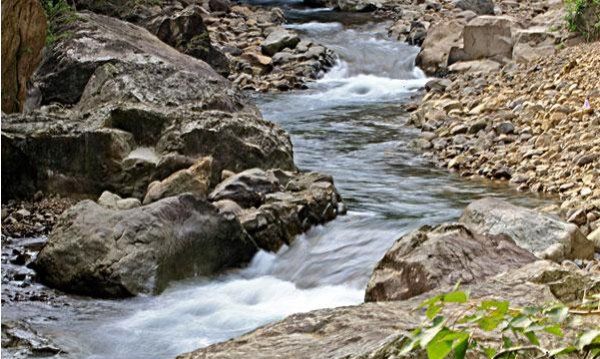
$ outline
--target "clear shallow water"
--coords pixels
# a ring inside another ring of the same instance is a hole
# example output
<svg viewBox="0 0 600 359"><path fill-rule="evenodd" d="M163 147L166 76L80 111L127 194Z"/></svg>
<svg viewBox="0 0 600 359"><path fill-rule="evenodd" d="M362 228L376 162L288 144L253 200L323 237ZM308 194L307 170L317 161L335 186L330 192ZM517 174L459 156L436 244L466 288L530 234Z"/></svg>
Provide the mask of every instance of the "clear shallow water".
<svg viewBox="0 0 600 359"><path fill-rule="evenodd" d="M418 135L417 131L405 125L406 116L400 105L415 95L427 78L412 65L418 49L387 40L384 25L363 25L346 28L340 23L305 22L289 26L331 47L340 55L339 65L308 90L275 95L257 95L256 99L265 117L279 124L292 135L297 165L302 169L322 171L333 175L349 209L349 214L300 236L292 246L276 254L259 252L248 267L213 278L176 283L160 296L116 301L80 300L75 307L56 314L57 320L45 327L75 357L98 358L166 358L239 335L264 324L297 312L361 303L369 276L376 263L399 236L424 224L433 224L456 219L469 201L485 196L499 196L531 207L539 203L535 198L512 191L505 186L464 180L433 167L417 153L409 149L408 143Z"/></svg>

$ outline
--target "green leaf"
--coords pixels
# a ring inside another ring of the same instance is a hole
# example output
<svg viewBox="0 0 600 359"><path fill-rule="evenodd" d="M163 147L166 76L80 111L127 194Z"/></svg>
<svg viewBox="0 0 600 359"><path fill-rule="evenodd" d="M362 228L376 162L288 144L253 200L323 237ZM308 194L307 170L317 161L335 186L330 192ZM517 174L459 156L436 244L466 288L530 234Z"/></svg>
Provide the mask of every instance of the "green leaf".
<svg viewBox="0 0 600 359"><path fill-rule="evenodd" d="M451 342L445 341L432 341L427 345L427 349L428 359L443 359L447 357L447 355L451 353L452 349Z"/></svg>
<svg viewBox="0 0 600 359"><path fill-rule="evenodd" d="M440 305L430 305L427 309L425 315L426 313L426 317L430 320L434 318L442 309L442 306Z"/></svg>
<svg viewBox="0 0 600 359"><path fill-rule="evenodd" d="M510 322L511 327L516 328L526 328L532 324L532 320L525 316L521 315L516 317Z"/></svg>
<svg viewBox="0 0 600 359"><path fill-rule="evenodd" d="M484 347L483 350L486 356L490 359L492 359L496 354L497 352L498 351L493 348L489 347L491 348Z"/></svg>
<svg viewBox="0 0 600 359"><path fill-rule="evenodd" d="M443 301L449 303L464 303L468 301L469 297L468 293L467 293L463 291L455 291L447 293L443 297Z"/></svg>
<svg viewBox="0 0 600 359"><path fill-rule="evenodd" d="M562 323L568 317L569 313L569 309L565 306L560 305L562 306L558 306L554 307L547 311L545 313L550 320L555 323Z"/></svg>
<svg viewBox="0 0 600 359"><path fill-rule="evenodd" d="M420 346L425 349L428 345L444 328L445 321L443 317L438 316L433 321L434 325L431 327L423 331L422 336L420 340Z"/></svg>
<svg viewBox="0 0 600 359"><path fill-rule="evenodd" d="M600 330L591 330L582 334L577 341L576 345L579 350L582 350L587 346L594 343L600 343Z"/></svg>
<svg viewBox="0 0 600 359"><path fill-rule="evenodd" d="M545 327L544 330L546 332L559 337L563 337L564 335L563 331L562 330L558 324L554 324L556 325L550 325Z"/></svg>
<svg viewBox="0 0 600 359"><path fill-rule="evenodd" d="M509 337L505 336L502 337L503 343L503 344L502 348L505 349L511 348L513 346L513 342L512 341Z"/></svg>
<svg viewBox="0 0 600 359"><path fill-rule="evenodd" d="M574 352L578 349L572 346L568 346L566 347L558 348L550 351L549 354L550 358L551 357L568 354Z"/></svg>
<svg viewBox="0 0 600 359"><path fill-rule="evenodd" d="M509 308L509 303L508 301L504 301L486 300L481 303L480 307L483 309L496 311L502 314L506 314Z"/></svg>
<svg viewBox="0 0 600 359"><path fill-rule="evenodd" d="M441 301L443 297L443 295L436 295L436 296L429 298L422 302L419 306L419 308L427 307L435 304Z"/></svg>
<svg viewBox="0 0 600 359"><path fill-rule="evenodd" d="M494 331L503 320L503 318L500 318L491 316L487 316L482 318L478 321L478 325L482 330L487 331Z"/></svg>
<svg viewBox="0 0 600 359"><path fill-rule="evenodd" d="M539 339L538 339L537 335L533 332L525 332L524 334L530 342L531 343L535 345L540 345Z"/></svg>

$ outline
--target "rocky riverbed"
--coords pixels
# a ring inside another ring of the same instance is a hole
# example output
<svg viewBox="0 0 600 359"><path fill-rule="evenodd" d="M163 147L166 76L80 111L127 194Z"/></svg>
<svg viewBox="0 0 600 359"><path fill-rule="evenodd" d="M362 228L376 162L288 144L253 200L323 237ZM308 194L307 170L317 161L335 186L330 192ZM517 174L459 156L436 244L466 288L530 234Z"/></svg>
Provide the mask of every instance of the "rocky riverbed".
<svg viewBox="0 0 600 359"><path fill-rule="evenodd" d="M600 224L598 79L600 64L597 42L588 44L562 27L563 7L556 1L353 1L258 4L232 4L225 0L195 1L69 1L74 6L50 21L51 38L42 54L38 41L15 43L4 39L18 28L34 37L43 31L26 25L41 20L38 1L3 2L3 16L13 10L29 17L20 24L3 22L3 82L6 56L28 46L32 55L15 59L19 73L10 90L20 95L3 98L2 141L2 333L3 355L16 358L36 356L112 358L179 357L318 357L395 358L405 336L423 320L414 307L426 297L449 289L459 280L477 300L507 299L519 307L556 300L575 307L587 296L600 293ZM595 325L598 316L585 316L565 333L567 338ZM495 344L498 340L477 332L479 341ZM543 335L543 344L558 344L556 338ZM31 75L26 98L21 87Z"/></svg>

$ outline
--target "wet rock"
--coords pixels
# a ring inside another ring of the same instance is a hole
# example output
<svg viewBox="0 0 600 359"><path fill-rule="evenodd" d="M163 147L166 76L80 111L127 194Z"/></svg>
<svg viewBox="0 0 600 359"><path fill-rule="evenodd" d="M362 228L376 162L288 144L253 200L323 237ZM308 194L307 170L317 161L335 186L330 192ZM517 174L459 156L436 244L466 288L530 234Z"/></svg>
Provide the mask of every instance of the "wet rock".
<svg viewBox="0 0 600 359"><path fill-rule="evenodd" d="M1 108L3 113L10 113L23 111L27 94L28 82L31 76L42 59L42 51L45 44L47 23L44 11L39 1L33 0L7 0L2 2L2 51L2 73Z"/></svg>
<svg viewBox="0 0 600 359"><path fill-rule="evenodd" d="M38 333L28 324L24 322L2 321L2 353L4 357L11 358L40 357L50 357L57 358L66 357L67 352L59 347L49 339L42 336Z"/></svg>
<svg viewBox="0 0 600 359"><path fill-rule="evenodd" d="M471 203L465 210L460 221L477 232L494 235L503 234L510 236L518 245L535 253L538 257L559 261L566 259L592 259L594 254L594 246L579 230L577 226L532 210L512 205L507 202L492 198L486 198Z"/></svg>
<svg viewBox="0 0 600 359"><path fill-rule="evenodd" d="M534 261L535 257L528 251L519 247L506 235L482 235L459 223L440 225L434 228L424 227L400 238L386 253L376 267L369 281L365 296L366 301L383 301L404 300L443 286L450 286L459 282L464 285L480 282L486 278L510 269L513 269Z"/></svg>
<svg viewBox="0 0 600 359"><path fill-rule="evenodd" d="M261 48L263 53L269 56L272 56L276 53L286 48L293 49L300 41L298 35L291 31L282 28L278 28L271 32L267 37L261 44Z"/></svg>
<svg viewBox="0 0 600 359"><path fill-rule="evenodd" d="M226 13L230 11L231 5L230 1L228 0L209 0L209 7L210 11L217 12L224 12Z"/></svg>
<svg viewBox="0 0 600 359"><path fill-rule="evenodd" d="M190 195L165 198L149 205L124 211L107 209L91 201L82 201L64 213L34 263L39 279L45 284L68 292L100 297L123 297L141 294L154 294L163 291L170 281L194 276L214 274L225 268L242 264L250 259L257 249L244 233L239 221L233 216L221 215L215 207Z"/></svg>

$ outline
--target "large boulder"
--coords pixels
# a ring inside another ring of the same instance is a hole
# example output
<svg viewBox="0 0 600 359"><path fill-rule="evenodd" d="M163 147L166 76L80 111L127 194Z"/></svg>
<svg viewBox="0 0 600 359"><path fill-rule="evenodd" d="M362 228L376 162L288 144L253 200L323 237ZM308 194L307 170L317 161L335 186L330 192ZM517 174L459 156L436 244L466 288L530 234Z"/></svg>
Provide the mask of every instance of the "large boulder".
<svg viewBox="0 0 600 359"><path fill-rule="evenodd" d="M145 28L164 42L184 53L202 60L212 66L216 71L225 76L229 75L229 63L225 55L214 48L210 40L208 31L201 16L206 13L200 6L192 4L188 6L188 2L184 2L173 0L166 0L161 2L161 6L157 6L151 2L128 0L73 0L78 10L87 10L97 13L121 19L135 24Z"/></svg>
<svg viewBox="0 0 600 359"><path fill-rule="evenodd" d="M191 195L167 198L149 205L124 211L109 209L88 200L79 203L66 211L58 222L49 239L38 255L34 265L39 279L45 284L68 292L101 297L123 297L141 294L155 294L165 289L170 281L200 275L209 275L225 268L241 264L249 260L258 248L248 239L236 217L220 214L214 206Z"/></svg>
<svg viewBox="0 0 600 359"><path fill-rule="evenodd" d="M472 11L478 15L494 15L494 0L455 0L454 4L458 9Z"/></svg>
<svg viewBox="0 0 600 359"><path fill-rule="evenodd" d="M504 234L510 236L518 245L531 251L541 258L550 259L557 261L565 259L591 259L594 255L594 245L575 225L533 210L513 205L505 201L493 198L485 198L469 204L459 221L478 232L493 235Z"/></svg>
<svg viewBox="0 0 600 359"><path fill-rule="evenodd" d="M528 62L540 57L552 57L556 52L557 39L555 34L543 28L537 28L524 29L518 29L513 33L514 43L512 57L516 62Z"/></svg>
<svg viewBox="0 0 600 359"><path fill-rule="evenodd" d="M449 21L437 23L430 27L424 40L422 45L421 50L416 59L416 64L426 72L432 74L446 72L448 67L452 62L452 52L462 47L462 34L464 25L460 21L454 20Z"/></svg>
<svg viewBox="0 0 600 359"><path fill-rule="evenodd" d="M36 169L35 178L23 184L34 183L37 188L54 192L98 195L105 189L123 196L143 198L149 183L169 175L165 170L172 161L166 159L213 157L211 183L218 183L223 169L239 172L252 167L294 169L291 143L287 134L277 126L263 119L254 105L250 104L246 97L205 63L181 53L164 43L144 29L117 19L91 13L78 13L76 21L66 24L62 31L69 34L53 45L35 77L43 106L55 102L72 107L47 106L26 115L15 115L3 117L3 163L11 161L10 155L14 154L22 165L11 169L12 175L22 177L21 172L31 167ZM4 138L9 138L10 146L4 146ZM14 193L22 193L21 188L13 188Z"/></svg>
<svg viewBox="0 0 600 359"><path fill-rule="evenodd" d="M445 224L432 229L427 226L402 237L389 249L375 268L367 287L365 295L365 301L381 301L404 300L443 286L450 286L457 283L472 284L504 271L517 268L536 259L534 255L516 245L512 239L504 235L486 235L478 234L462 224Z"/></svg>
<svg viewBox="0 0 600 359"><path fill-rule="evenodd" d="M491 58L499 60L510 59L512 55L513 46L512 29L515 25L514 19L506 16L495 16L483 15L473 19L466 24L463 31L464 50L469 59L475 60L485 58Z"/></svg>
<svg viewBox="0 0 600 359"><path fill-rule="evenodd" d="M340 359L345 358L361 359L400 358L427 358L426 352L407 356L400 353L407 336L426 319L423 311L418 309L421 302L435 293L428 293L405 301L365 303L359 305L325 309L292 315L278 322L266 325L239 337L180 355L177 359L224 358L326 358ZM565 267L546 261L537 261L489 278L485 281L464 287L470 294L471 300L477 304L485 300L508 300L514 307L537 306L541 303L568 302L573 298L582 298L581 285L589 284L590 293L600 293L600 286L597 279L600 272L577 270L571 266ZM565 337L572 338L588 329L597 327L597 318L590 315L578 317L577 324L565 327ZM476 330L471 338L488 347L501 347L502 336ZM564 346L565 339L540 331L538 335L542 346L553 348ZM452 318L464 315L464 307L448 307L445 316ZM448 291L452 288L445 287L439 290Z"/></svg>
<svg viewBox="0 0 600 359"><path fill-rule="evenodd" d="M240 220L244 228L260 248L267 251L277 252L282 246L291 244L297 235L306 231L313 226L324 223L333 219L339 214L343 214L345 210L340 196L334 186L333 179L329 176L314 172L296 173L278 170L272 170L250 169L234 175L226 179L215 188L209 197L221 211L234 213Z"/></svg>
<svg viewBox="0 0 600 359"><path fill-rule="evenodd" d="M2 30L1 49L2 58L1 65L2 84L1 97L1 110L5 113L21 112L24 108L27 93L28 81L42 59L42 51L45 45L47 24L43 8L38 0L3 0L1 6L2 13L1 26Z"/></svg>

